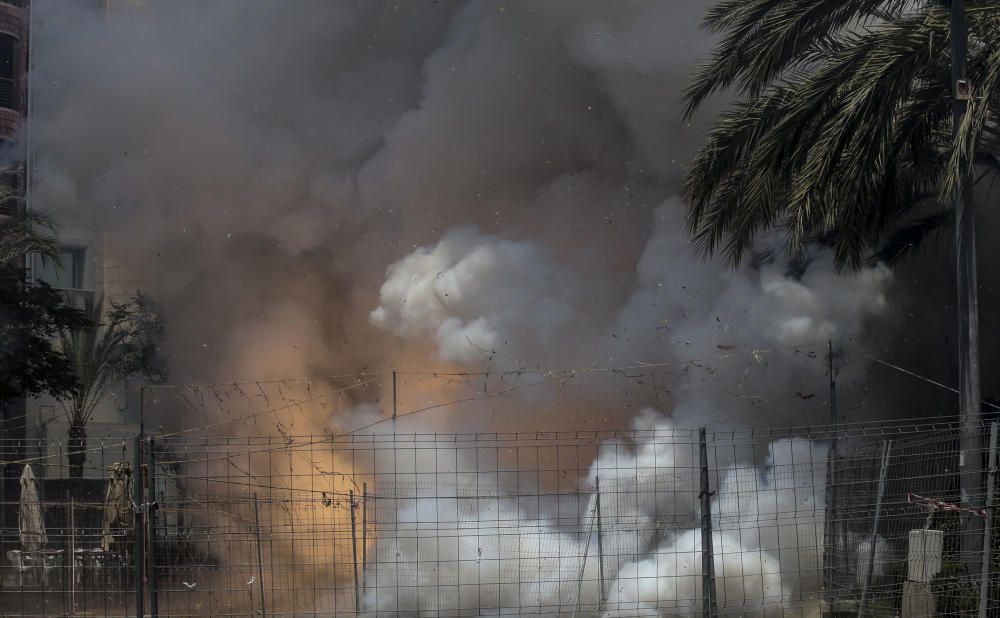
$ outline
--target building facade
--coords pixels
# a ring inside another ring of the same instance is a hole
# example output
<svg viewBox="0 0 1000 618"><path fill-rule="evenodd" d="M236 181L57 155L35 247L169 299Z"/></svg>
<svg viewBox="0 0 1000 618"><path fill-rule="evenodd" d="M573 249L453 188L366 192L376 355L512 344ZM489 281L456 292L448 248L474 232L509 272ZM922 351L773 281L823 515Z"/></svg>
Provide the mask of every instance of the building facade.
<svg viewBox="0 0 1000 618"><path fill-rule="evenodd" d="M29 256L23 265L32 281L43 281L64 293L69 303L81 309L89 307L107 292L112 299L128 291L126 268L109 259L105 241L92 208L84 204L42 202L32 190L42 179L37 178L32 137L33 109L30 0L0 0L0 169L5 181L15 190L15 197L0 206L9 215L16 209L27 208L45 212L53 218L61 255L61 268L44 262L36 256ZM68 469L64 446L69 426L62 404L50 397L44 396L17 402L4 410L0 428L0 438L7 445L16 444L17 458L38 458L37 476L53 478L65 476ZM134 435L137 430L138 406L132 395L138 384L123 384L99 405L88 427L88 445L96 448L93 462L89 456L85 468L87 476L104 477L103 463L115 460L99 451L103 443L119 443L123 437ZM118 7L111 0L94 1L95 10L113 11ZM10 466L5 475L19 474L18 466Z"/></svg>
<svg viewBox="0 0 1000 618"><path fill-rule="evenodd" d="M29 17L27 0L0 0L0 179L13 190L13 196L0 202L0 216L10 216L25 208L26 176L26 122L28 106L27 81L29 50ZM25 437L26 416L26 405L24 401L15 401L0 409L0 437L6 445ZM4 465L3 474L5 479L18 471Z"/></svg>

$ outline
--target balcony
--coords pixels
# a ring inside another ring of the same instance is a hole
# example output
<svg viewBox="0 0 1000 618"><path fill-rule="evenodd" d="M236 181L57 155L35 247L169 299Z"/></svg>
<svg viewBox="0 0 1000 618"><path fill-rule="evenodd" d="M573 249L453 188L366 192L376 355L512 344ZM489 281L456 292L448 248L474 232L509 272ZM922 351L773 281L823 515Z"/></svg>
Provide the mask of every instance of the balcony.
<svg viewBox="0 0 1000 618"><path fill-rule="evenodd" d="M64 293L66 298L65 303L66 305L83 311L87 311L93 307L95 295L93 291L76 289L59 289L58 291Z"/></svg>

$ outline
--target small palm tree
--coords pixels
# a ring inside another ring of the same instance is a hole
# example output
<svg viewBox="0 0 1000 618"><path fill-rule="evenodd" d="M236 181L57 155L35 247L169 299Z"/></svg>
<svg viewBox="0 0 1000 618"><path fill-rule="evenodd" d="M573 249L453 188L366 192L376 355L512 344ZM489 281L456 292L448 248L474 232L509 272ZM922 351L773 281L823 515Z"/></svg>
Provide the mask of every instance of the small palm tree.
<svg viewBox="0 0 1000 618"><path fill-rule="evenodd" d="M70 477L82 478L86 458L87 446L87 427L98 405L128 376L138 374L150 382L162 382L166 380L166 363L161 350L164 329L158 305L146 295L138 293L122 305L112 302L109 310L105 311L103 298L97 299L87 310L88 323L81 328L64 331L60 336L60 349L70 359L75 375L75 387L61 401L69 423L68 440L68 454Z"/></svg>
<svg viewBox="0 0 1000 618"><path fill-rule="evenodd" d="M704 25L720 37L711 58L698 71L685 95L689 116L716 92L733 93L734 104L717 119L688 173L686 189L690 231L703 252L724 254L732 263L739 263L762 233L778 230L790 255L800 254L808 243L819 242L832 246L838 266L857 269L874 257L892 262L913 249L931 232L952 221L947 198L962 177L975 171L977 181L1000 172L1000 4L995 0L968 0L969 50L968 74L973 90L965 122L953 142L949 6L942 0L722 0L709 11Z"/></svg>
<svg viewBox="0 0 1000 618"><path fill-rule="evenodd" d="M87 310L89 323L86 327L60 333L60 348L73 365L76 378L75 388L61 401L69 423L68 438L68 457L70 477L82 478L87 449L87 426L96 408L118 384L135 369L130 360L127 323L113 312L105 316L103 298L93 303Z"/></svg>

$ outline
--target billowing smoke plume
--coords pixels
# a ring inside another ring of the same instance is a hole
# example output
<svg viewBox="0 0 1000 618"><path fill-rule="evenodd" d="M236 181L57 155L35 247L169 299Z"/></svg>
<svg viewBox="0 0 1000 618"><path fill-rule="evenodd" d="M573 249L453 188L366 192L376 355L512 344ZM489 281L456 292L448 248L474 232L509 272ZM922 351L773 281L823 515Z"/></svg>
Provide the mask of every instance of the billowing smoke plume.
<svg viewBox="0 0 1000 618"><path fill-rule="evenodd" d="M886 306L884 290L891 276L885 267L869 268L854 279L835 276L830 256L819 252L803 275L792 278L781 262L729 271L693 256L680 220L683 206L672 198L654 211L655 225L635 268L633 291L616 301L605 276L594 281L553 256L537 243L481 234L470 228L454 228L432 247L421 247L389 268L378 306L371 314L372 323L404 339L428 344L439 360L506 371L529 367L624 368L641 375L653 361L675 361L688 374L672 381L676 418L694 427L724 419L741 425L755 422L746 413L754 407L767 409L766 422L777 423L801 413L802 406L769 400L776 394L806 393L820 385L825 365L812 361L828 339L851 341L861 333L866 318L880 314ZM780 358L768 367L772 352L797 346L814 354L789 362ZM736 366L719 366L718 359L734 351L745 358ZM709 368L683 363L688 359L703 359ZM590 385L600 391L605 382Z"/></svg>
<svg viewBox="0 0 1000 618"><path fill-rule="evenodd" d="M382 522L385 530L376 543L376 565L368 578L379 583L366 594L364 609L374 614L460 614L477 608L545 615L617 616L700 615L702 578L698 449L696 434L682 429L649 408L632 423L638 437L635 443L605 442L585 478L586 493L543 491L519 480L517 489L492 481L500 476L492 466L469 466L468 455L439 450L422 464L412 453L396 463L420 476L434 474L436 485L423 489L418 482L391 497L393 519ZM803 439L782 439L767 445L767 456L758 464L734 461L732 451L720 450L721 481L713 505L715 563L720 608L723 615L780 615L813 613L819 606L818 592L822 573L818 549L822 545L826 448ZM398 451L383 457L402 457Z"/></svg>
<svg viewBox="0 0 1000 618"><path fill-rule="evenodd" d="M507 3L441 2L421 7L367 2L349 10L324 2L119 2L108 12L40 0L35 8L36 207L63 214L68 239L81 234L75 226L93 223L107 235L94 272L114 295L142 286L166 306L173 377L180 382L330 374L417 367L488 370L659 366L559 383L540 397L549 413L521 415L499 408L492 427L559 428L568 419L585 426L620 426L643 404L669 410L684 402L696 424L706 401L743 421L780 421L784 409L801 418L823 419L822 372L821 345L786 353L753 355L758 350L835 340L847 348L864 328L863 318L877 312L888 277L876 269L856 279L836 279L822 254L797 278L787 278L782 260L733 273L696 257L687 241L678 191L685 161L701 134L679 122L677 102L691 66L709 43L696 26L707 3L695 0L610 5L604 2ZM427 399L412 389L400 396L421 404ZM664 363L709 358L702 367ZM844 408L864 404L847 392Z"/></svg>
<svg viewBox="0 0 1000 618"><path fill-rule="evenodd" d="M37 0L34 32L37 170L33 205L62 217L66 238L83 237L91 223L106 233L95 271L113 295L141 286L165 304L174 381L199 382L401 370L401 409L427 412L401 419L401 428L458 431L626 427L643 407L656 407L633 422L660 427L726 427L826 420L824 342L857 351L870 319L882 313L891 276L881 267L839 279L821 251L802 268L779 257L734 271L692 253L678 195L685 160L699 138L699 127L681 126L676 103L692 63L708 44L696 28L705 1L608 3L602 0L531 2L336 3L323 0L152 1L107 12L50 0ZM431 508L465 523L444 539L439 529L414 527L411 539L435 539L418 547L389 536L376 541L383 581L420 581L435 599L390 598L401 609L466 606L490 608L613 600L615 606L647 612L650 599L696 599L697 507L688 452L653 442L601 451L580 489L608 486L607 517L636 522L635 532L609 534L608 590L596 590L589 526L595 506L584 498L575 527L550 521L553 505L536 504L527 514L517 491L498 487L494 504L465 500L457 489L399 499L394 517L402 526ZM822 513L813 490L820 485L770 477L768 462L733 460L716 501L724 515L716 543L727 551L717 570L743 574L726 580L767 607L781 607L781 598L816 586L787 575L815 565L789 565L773 534L744 535L742 526L793 508ZM387 415L388 381L347 392L341 406L297 408L310 419L298 426L348 431ZM476 600L466 597L461 584L487 581L511 561L527 572L549 573ZM864 365L857 354L842 373L844 410L858 416L873 409L863 388ZM730 488L755 483L756 510L729 509ZM633 472L648 457L670 462L682 477ZM428 558L439 570L401 569L430 546L445 552ZM535 536L513 541L506 530L526 518L537 526ZM664 503L646 488L682 488L689 499ZM475 372L460 386L414 376ZM774 461L805 446L793 441L771 445ZM632 476L616 478L614 457L632 457ZM391 603L379 588L365 601L371 610Z"/></svg>
<svg viewBox="0 0 1000 618"><path fill-rule="evenodd" d="M585 325L589 313L585 282L571 270L555 263L535 244L481 235L473 228L455 228L431 249L420 249L390 267L388 277L381 289L381 304L372 313L372 321L381 328L388 329L401 337L430 340L439 358L448 362L471 363L501 359L499 366L510 365L520 359L550 360L547 351L559 349L574 339L573 333Z"/></svg>

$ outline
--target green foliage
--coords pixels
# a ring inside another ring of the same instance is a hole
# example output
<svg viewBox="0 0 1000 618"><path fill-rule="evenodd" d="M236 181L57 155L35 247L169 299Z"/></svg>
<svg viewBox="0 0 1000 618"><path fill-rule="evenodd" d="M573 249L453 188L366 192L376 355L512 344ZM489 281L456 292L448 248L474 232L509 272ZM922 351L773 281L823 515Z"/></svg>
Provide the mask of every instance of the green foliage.
<svg viewBox="0 0 1000 618"><path fill-rule="evenodd" d="M161 383L167 381L167 361L163 348L165 329L160 306L157 302L141 291L137 291L135 295L122 304L112 302L112 307L109 313L109 323L120 325L123 331L123 363L128 373L140 375L150 382Z"/></svg>
<svg viewBox="0 0 1000 618"><path fill-rule="evenodd" d="M58 262L60 251L57 241L51 233L54 228L50 216L36 211L22 211L12 215L0 217L0 263L7 264L13 263L17 259L30 253L35 253L46 259ZM0 184L0 204L4 201L9 189Z"/></svg>
<svg viewBox="0 0 1000 618"><path fill-rule="evenodd" d="M58 397L67 395L74 390L76 383L70 359L52 345L52 339L73 329L85 328L90 324L83 313L66 305L62 295L42 282L31 286L19 262L33 252L46 260L58 261L60 251L55 238L51 219L43 213L16 208L13 215L0 216L0 407L9 400L48 393ZM17 197L7 183L0 179L0 204L8 204ZM0 170L1 175L10 170Z"/></svg>
<svg viewBox="0 0 1000 618"><path fill-rule="evenodd" d="M127 376L139 374L152 381L164 381L166 372L165 361L160 351L164 328L158 307L148 296L138 293L124 304L111 303L111 309L105 313L103 299L99 299L88 311L89 322L82 328L63 332L60 337L60 348L71 361L76 377L75 386L64 399L64 407L71 426L85 427L98 404Z"/></svg>
<svg viewBox="0 0 1000 618"><path fill-rule="evenodd" d="M689 226L698 246L707 253L721 253L736 265L762 232L781 230L789 253L799 255L809 242L821 242L833 247L838 267L861 268L877 249L879 258L894 260L910 252L929 234L952 221L942 205L964 173L995 174L1000 160L1000 8L994 0L968 0L969 46L968 74L975 92L953 148L948 5L935 0L722 0L709 11L704 25L719 36L713 55L697 72L685 96L689 115L716 92L733 92L736 101L714 124L688 173Z"/></svg>
<svg viewBox="0 0 1000 618"><path fill-rule="evenodd" d="M84 327L60 333L60 348L71 362L75 376L74 385L63 398L63 407L70 425L69 429L68 454L70 477L81 477L86 457L87 426L97 406L127 376L139 374L152 381L164 381L166 376L165 360L160 352L164 328L157 304L139 292L125 303L111 303L111 309L105 313L103 299L98 300L88 311L89 323Z"/></svg>
<svg viewBox="0 0 1000 618"><path fill-rule="evenodd" d="M0 405L13 399L48 393L58 397L72 393L76 385L72 363L61 351L52 347L53 338L70 330L88 327L90 323L84 313L64 304L62 295L43 283L33 286L28 286L24 271L7 264L0 264Z"/></svg>

